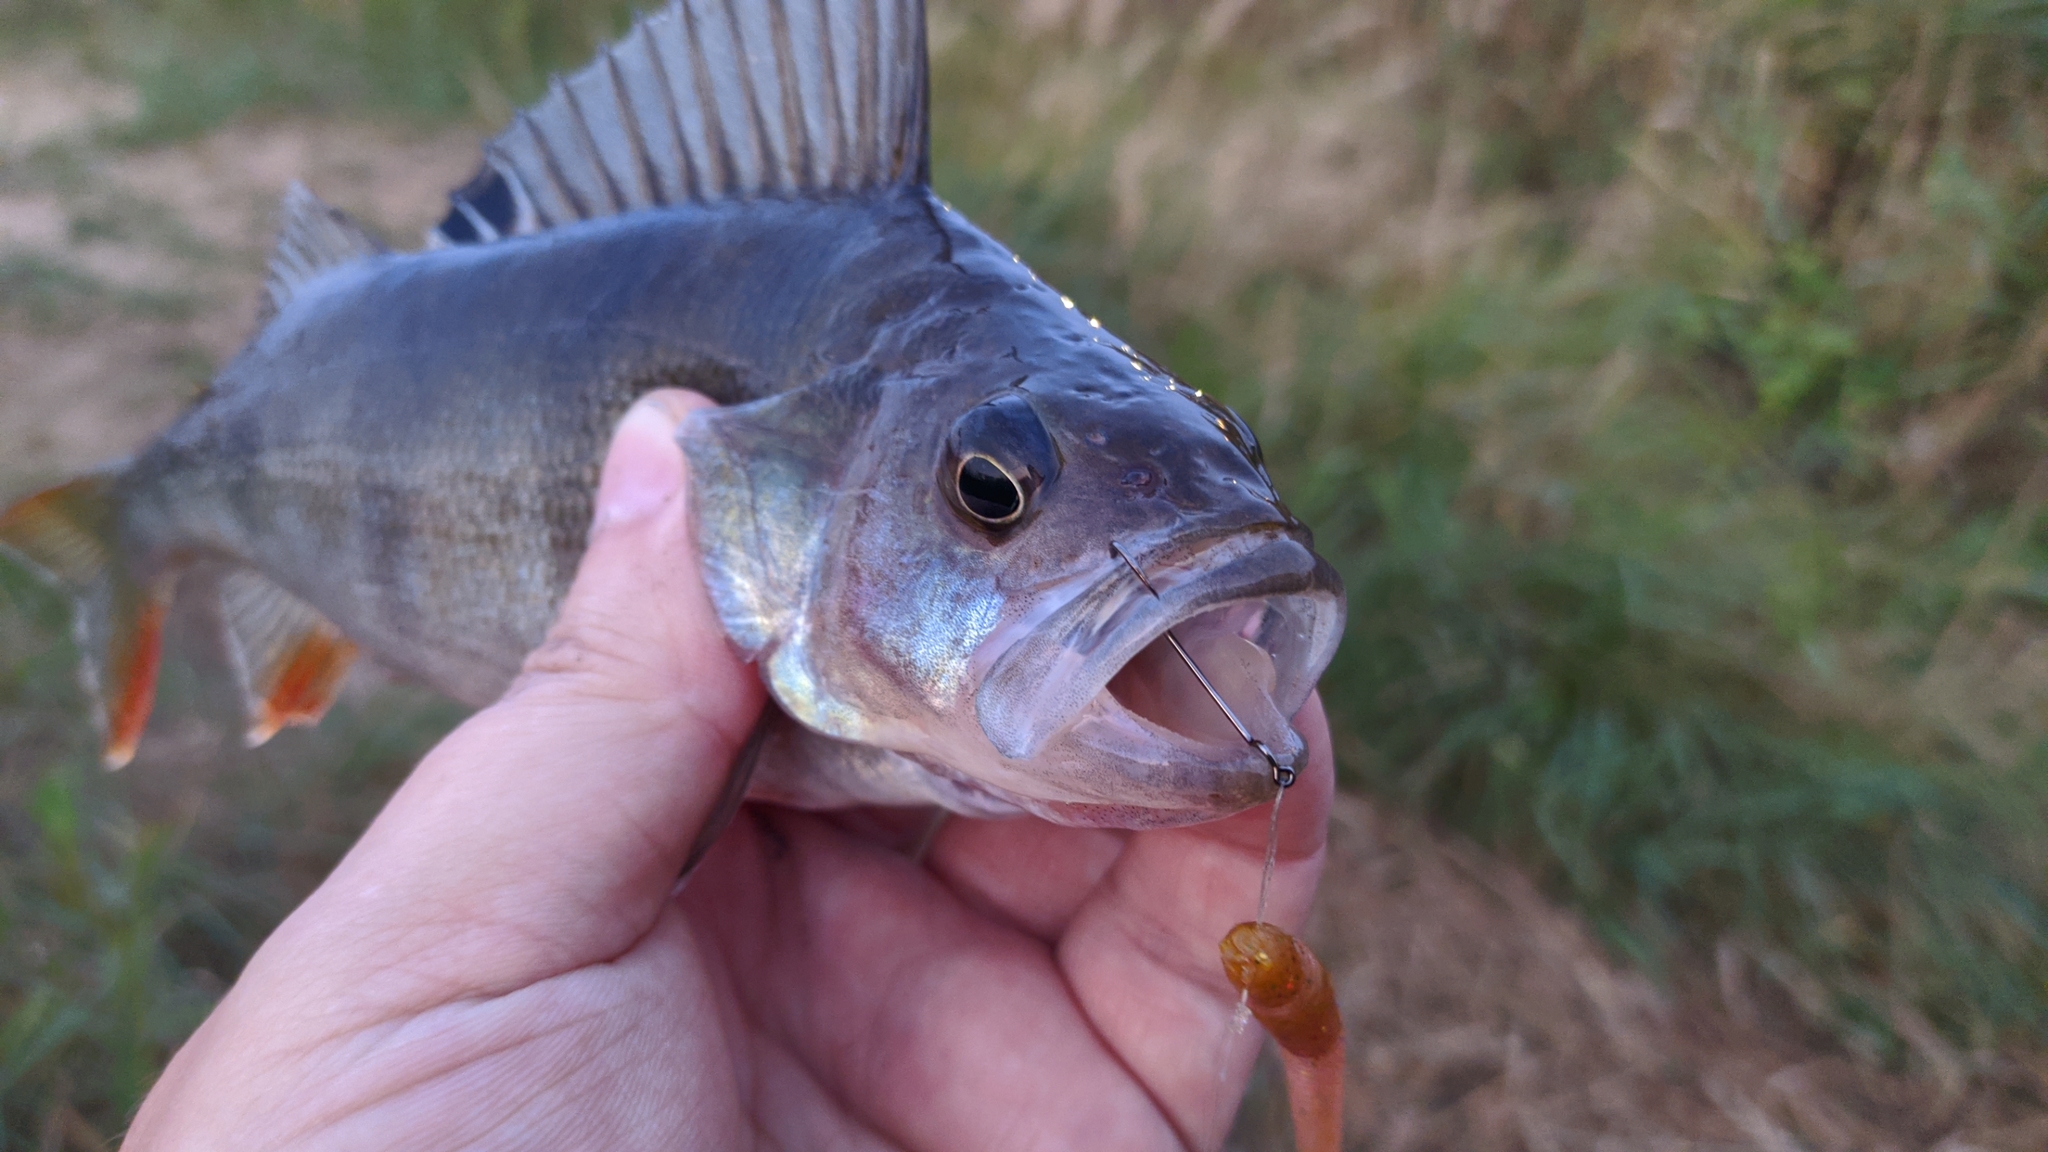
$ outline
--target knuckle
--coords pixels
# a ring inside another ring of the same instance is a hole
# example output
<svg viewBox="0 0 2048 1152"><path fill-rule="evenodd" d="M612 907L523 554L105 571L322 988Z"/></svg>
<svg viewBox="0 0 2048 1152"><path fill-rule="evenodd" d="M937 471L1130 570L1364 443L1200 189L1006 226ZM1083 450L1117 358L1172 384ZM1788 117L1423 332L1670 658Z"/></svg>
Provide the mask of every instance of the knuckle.
<svg viewBox="0 0 2048 1152"><path fill-rule="evenodd" d="M644 629L637 632L598 616L578 614L559 621L542 643L525 657L513 690L530 689L537 683L562 682L607 696L641 696L660 675L648 657L649 648L659 648Z"/></svg>

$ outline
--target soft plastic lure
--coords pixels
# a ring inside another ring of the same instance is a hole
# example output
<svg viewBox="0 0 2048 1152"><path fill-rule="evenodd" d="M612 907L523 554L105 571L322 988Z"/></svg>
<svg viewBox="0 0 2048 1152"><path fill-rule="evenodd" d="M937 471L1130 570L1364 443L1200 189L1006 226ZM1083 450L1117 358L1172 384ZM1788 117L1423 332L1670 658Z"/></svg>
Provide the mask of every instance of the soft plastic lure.
<svg viewBox="0 0 2048 1152"><path fill-rule="evenodd" d="M1247 921L1234 927L1220 942L1223 966L1229 982L1244 993L1253 1016L1269 1031L1281 1050L1298 1152L1340 1152L1345 1061L1342 1026L1329 976L1308 947L1274 924Z"/></svg>

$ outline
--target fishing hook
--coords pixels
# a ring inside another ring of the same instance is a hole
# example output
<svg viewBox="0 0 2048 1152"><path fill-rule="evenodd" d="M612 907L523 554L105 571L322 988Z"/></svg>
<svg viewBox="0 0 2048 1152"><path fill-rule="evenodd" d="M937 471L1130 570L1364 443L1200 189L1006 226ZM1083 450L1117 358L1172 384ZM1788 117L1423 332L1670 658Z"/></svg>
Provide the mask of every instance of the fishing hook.
<svg viewBox="0 0 2048 1152"><path fill-rule="evenodd" d="M1292 786L1298 776L1292 763L1283 763L1265 742L1253 736L1185 649L1170 627L1163 636L1240 737L1268 762L1274 784L1283 790ZM1164 599L1118 542L1111 540L1110 547L1111 552L1128 567L1144 588L1158 600Z"/></svg>

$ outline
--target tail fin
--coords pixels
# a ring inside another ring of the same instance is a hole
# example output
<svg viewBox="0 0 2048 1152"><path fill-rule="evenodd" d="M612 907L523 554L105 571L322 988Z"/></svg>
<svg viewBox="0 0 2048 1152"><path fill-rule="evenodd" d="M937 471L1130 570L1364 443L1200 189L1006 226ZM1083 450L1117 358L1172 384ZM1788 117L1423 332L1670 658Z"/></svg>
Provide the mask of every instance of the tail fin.
<svg viewBox="0 0 2048 1152"><path fill-rule="evenodd" d="M173 586L167 577L139 581L117 546L115 508L111 493L113 473L98 473L33 495L0 514L0 541L74 596L83 677L89 694L95 698L104 736L104 761L111 768L120 768L131 760L153 705L161 653L162 626Z"/></svg>

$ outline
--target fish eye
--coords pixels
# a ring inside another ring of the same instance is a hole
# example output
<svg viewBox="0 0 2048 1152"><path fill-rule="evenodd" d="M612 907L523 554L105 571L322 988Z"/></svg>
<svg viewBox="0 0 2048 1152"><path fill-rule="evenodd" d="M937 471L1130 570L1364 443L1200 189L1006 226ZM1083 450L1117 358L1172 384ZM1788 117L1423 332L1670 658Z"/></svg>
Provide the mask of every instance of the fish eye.
<svg viewBox="0 0 2048 1152"><path fill-rule="evenodd" d="M962 460L957 481L958 496L962 505L973 517L991 525L1008 524L1021 515L1024 507L1024 496L1018 486L990 459L976 455Z"/></svg>
<svg viewBox="0 0 2048 1152"><path fill-rule="evenodd" d="M949 438L943 480L954 506L980 528L1004 529L1021 522L1030 510L1034 496L1057 475L1061 462L1058 451L1038 414L1021 394L1013 392L972 408L955 425Z"/></svg>

